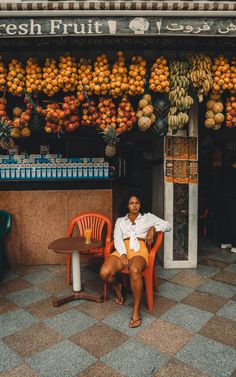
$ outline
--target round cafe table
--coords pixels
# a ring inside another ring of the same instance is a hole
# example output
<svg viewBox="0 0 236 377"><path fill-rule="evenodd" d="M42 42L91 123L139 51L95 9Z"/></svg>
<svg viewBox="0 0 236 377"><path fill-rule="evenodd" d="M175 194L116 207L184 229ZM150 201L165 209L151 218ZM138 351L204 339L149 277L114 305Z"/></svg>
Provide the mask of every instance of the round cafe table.
<svg viewBox="0 0 236 377"><path fill-rule="evenodd" d="M48 245L48 248L54 250L54 252L64 254L72 254L72 270L73 290L73 294L58 298L54 298L53 302L53 306L57 307L67 302L79 299L85 299L98 302L102 302L102 295L89 294L81 290L81 283L80 260L80 255L90 255L93 253L93 249L101 247L102 241L91 239L91 243L87 244L86 245L84 237L67 237L59 239L52 242Z"/></svg>

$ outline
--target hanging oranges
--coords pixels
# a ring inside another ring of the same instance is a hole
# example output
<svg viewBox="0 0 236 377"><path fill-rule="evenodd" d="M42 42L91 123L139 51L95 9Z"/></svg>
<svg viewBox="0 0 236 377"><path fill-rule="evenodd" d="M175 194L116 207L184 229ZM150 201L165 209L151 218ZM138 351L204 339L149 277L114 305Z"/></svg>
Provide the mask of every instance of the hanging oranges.
<svg viewBox="0 0 236 377"><path fill-rule="evenodd" d="M50 97L54 95L59 91L58 80L58 70L56 60L52 58L46 58L45 65L43 68L43 92Z"/></svg>
<svg viewBox="0 0 236 377"><path fill-rule="evenodd" d="M168 65L167 60L165 57L161 56L156 59L156 60L154 64L152 65L151 70L151 74L149 82L149 87L152 91L161 93L164 92L168 93L170 90L169 73L169 69Z"/></svg>
<svg viewBox="0 0 236 377"><path fill-rule="evenodd" d="M35 58L30 57L27 61L26 66L26 91L31 94L32 93L38 93L42 92L42 70L36 58Z"/></svg>
<svg viewBox="0 0 236 377"><path fill-rule="evenodd" d="M74 91L76 90L77 82L77 65L74 57L68 53L64 55L60 56L59 69L58 78L57 76L58 84L59 88L63 90L63 92L67 92Z"/></svg>
<svg viewBox="0 0 236 377"><path fill-rule="evenodd" d="M212 67L213 85L213 92L217 93L221 93L226 90L229 89L230 79L230 73L231 75L230 66L228 60L222 54L214 59L214 63Z"/></svg>
<svg viewBox="0 0 236 377"><path fill-rule="evenodd" d="M7 73L1 54L0 57L0 91L2 91L3 92L5 88L7 80L6 79Z"/></svg>
<svg viewBox="0 0 236 377"><path fill-rule="evenodd" d="M92 69L91 60L89 59L82 58L79 60L78 67L78 73L77 71L78 76L77 89L77 94L78 96L84 92L86 92L89 97L90 95L91 97L92 93L90 86L90 82L92 81L93 74L92 76Z"/></svg>
<svg viewBox="0 0 236 377"><path fill-rule="evenodd" d="M120 96L121 96L127 92L128 88L128 84L127 69L125 65L125 59L124 55L122 51L118 51L117 54L118 59L117 60L113 66L111 71L110 80L110 93L114 99Z"/></svg>
<svg viewBox="0 0 236 377"><path fill-rule="evenodd" d="M110 72L108 60L107 56L104 54L97 56L94 66L92 82L91 81L90 87L94 94L99 95L107 95L110 88Z"/></svg>
<svg viewBox="0 0 236 377"><path fill-rule="evenodd" d="M20 62L16 59L12 59L9 64L8 71L7 79L7 83L8 91L12 94L16 96L22 96L23 92L23 89L25 85L25 70L23 67L21 62Z"/></svg>

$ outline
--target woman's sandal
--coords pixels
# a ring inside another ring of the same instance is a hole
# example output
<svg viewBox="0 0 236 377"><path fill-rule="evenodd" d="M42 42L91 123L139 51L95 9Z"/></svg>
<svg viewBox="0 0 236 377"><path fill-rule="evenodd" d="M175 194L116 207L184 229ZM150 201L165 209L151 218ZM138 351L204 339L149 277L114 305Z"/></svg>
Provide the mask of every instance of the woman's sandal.
<svg viewBox="0 0 236 377"><path fill-rule="evenodd" d="M131 328L135 328L140 326L141 324L141 318L139 318L136 320L135 321L132 317L131 320L129 323L129 327Z"/></svg>
<svg viewBox="0 0 236 377"><path fill-rule="evenodd" d="M118 297L120 298L116 297L115 302L119 305L123 305L124 303L124 297Z"/></svg>

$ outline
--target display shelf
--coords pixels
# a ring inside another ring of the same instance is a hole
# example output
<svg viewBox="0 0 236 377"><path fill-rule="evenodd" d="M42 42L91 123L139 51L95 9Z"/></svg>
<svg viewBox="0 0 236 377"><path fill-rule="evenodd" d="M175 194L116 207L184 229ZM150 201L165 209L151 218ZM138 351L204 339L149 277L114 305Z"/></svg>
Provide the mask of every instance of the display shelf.
<svg viewBox="0 0 236 377"><path fill-rule="evenodd" d="M53 180L40 180L34 181L30 180L20 181L0 181L0 191L13 191L48 190L77 190L104 189L108 189L112 188L112 185L115 179L107 178L102 179L75 179L71 180L67 179Z"/></svg>

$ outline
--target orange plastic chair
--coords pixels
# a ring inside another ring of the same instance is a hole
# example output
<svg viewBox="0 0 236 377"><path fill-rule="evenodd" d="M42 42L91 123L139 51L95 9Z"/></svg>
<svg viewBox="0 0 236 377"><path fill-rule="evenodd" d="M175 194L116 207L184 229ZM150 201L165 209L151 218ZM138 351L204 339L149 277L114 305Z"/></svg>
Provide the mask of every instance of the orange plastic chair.
<svg viewBox="0 0 236 377"><path fill-rule="evenodd" d="M152 313L154 305L153 294L153 286L154 284L155 291L158 292L158 283L155 266L155 257L158 251L159 250L163 240L163 232L157 232L155 236L155 240L153 244L149 247L149 256L148 267L144 270L142 274L144 278L146 291L147 307L148 311ZM113 240L107 249L105 256L109 255L109 250L113 250L111 246L114 246ZM107 295L107 287L105 284L104 289L104 301L106 301ZM129 274L129 270L123 269L121 272L122 274L127 275Z"/></svg>
<svg viewBox="0 0 236 377"><path fill-rule="evenodd" d="M98 240L102 240L103 231L105 226L107 227L106 231L106 235L105 246L97 249L92 249L91 257L105 257L105 251L107 255L109 252L110 243L112 235L112 224L111 220L104 215L96 212L87 212L89 213L84 213L77 216L72 220L67 230L66 237L71 237L76 225L78 226L80 236L84 237L84 231L87 227L92 229L92 238ZM68 254L66 258L67 277L68 285L70 285L71 281L71 254Z"/></svg>

